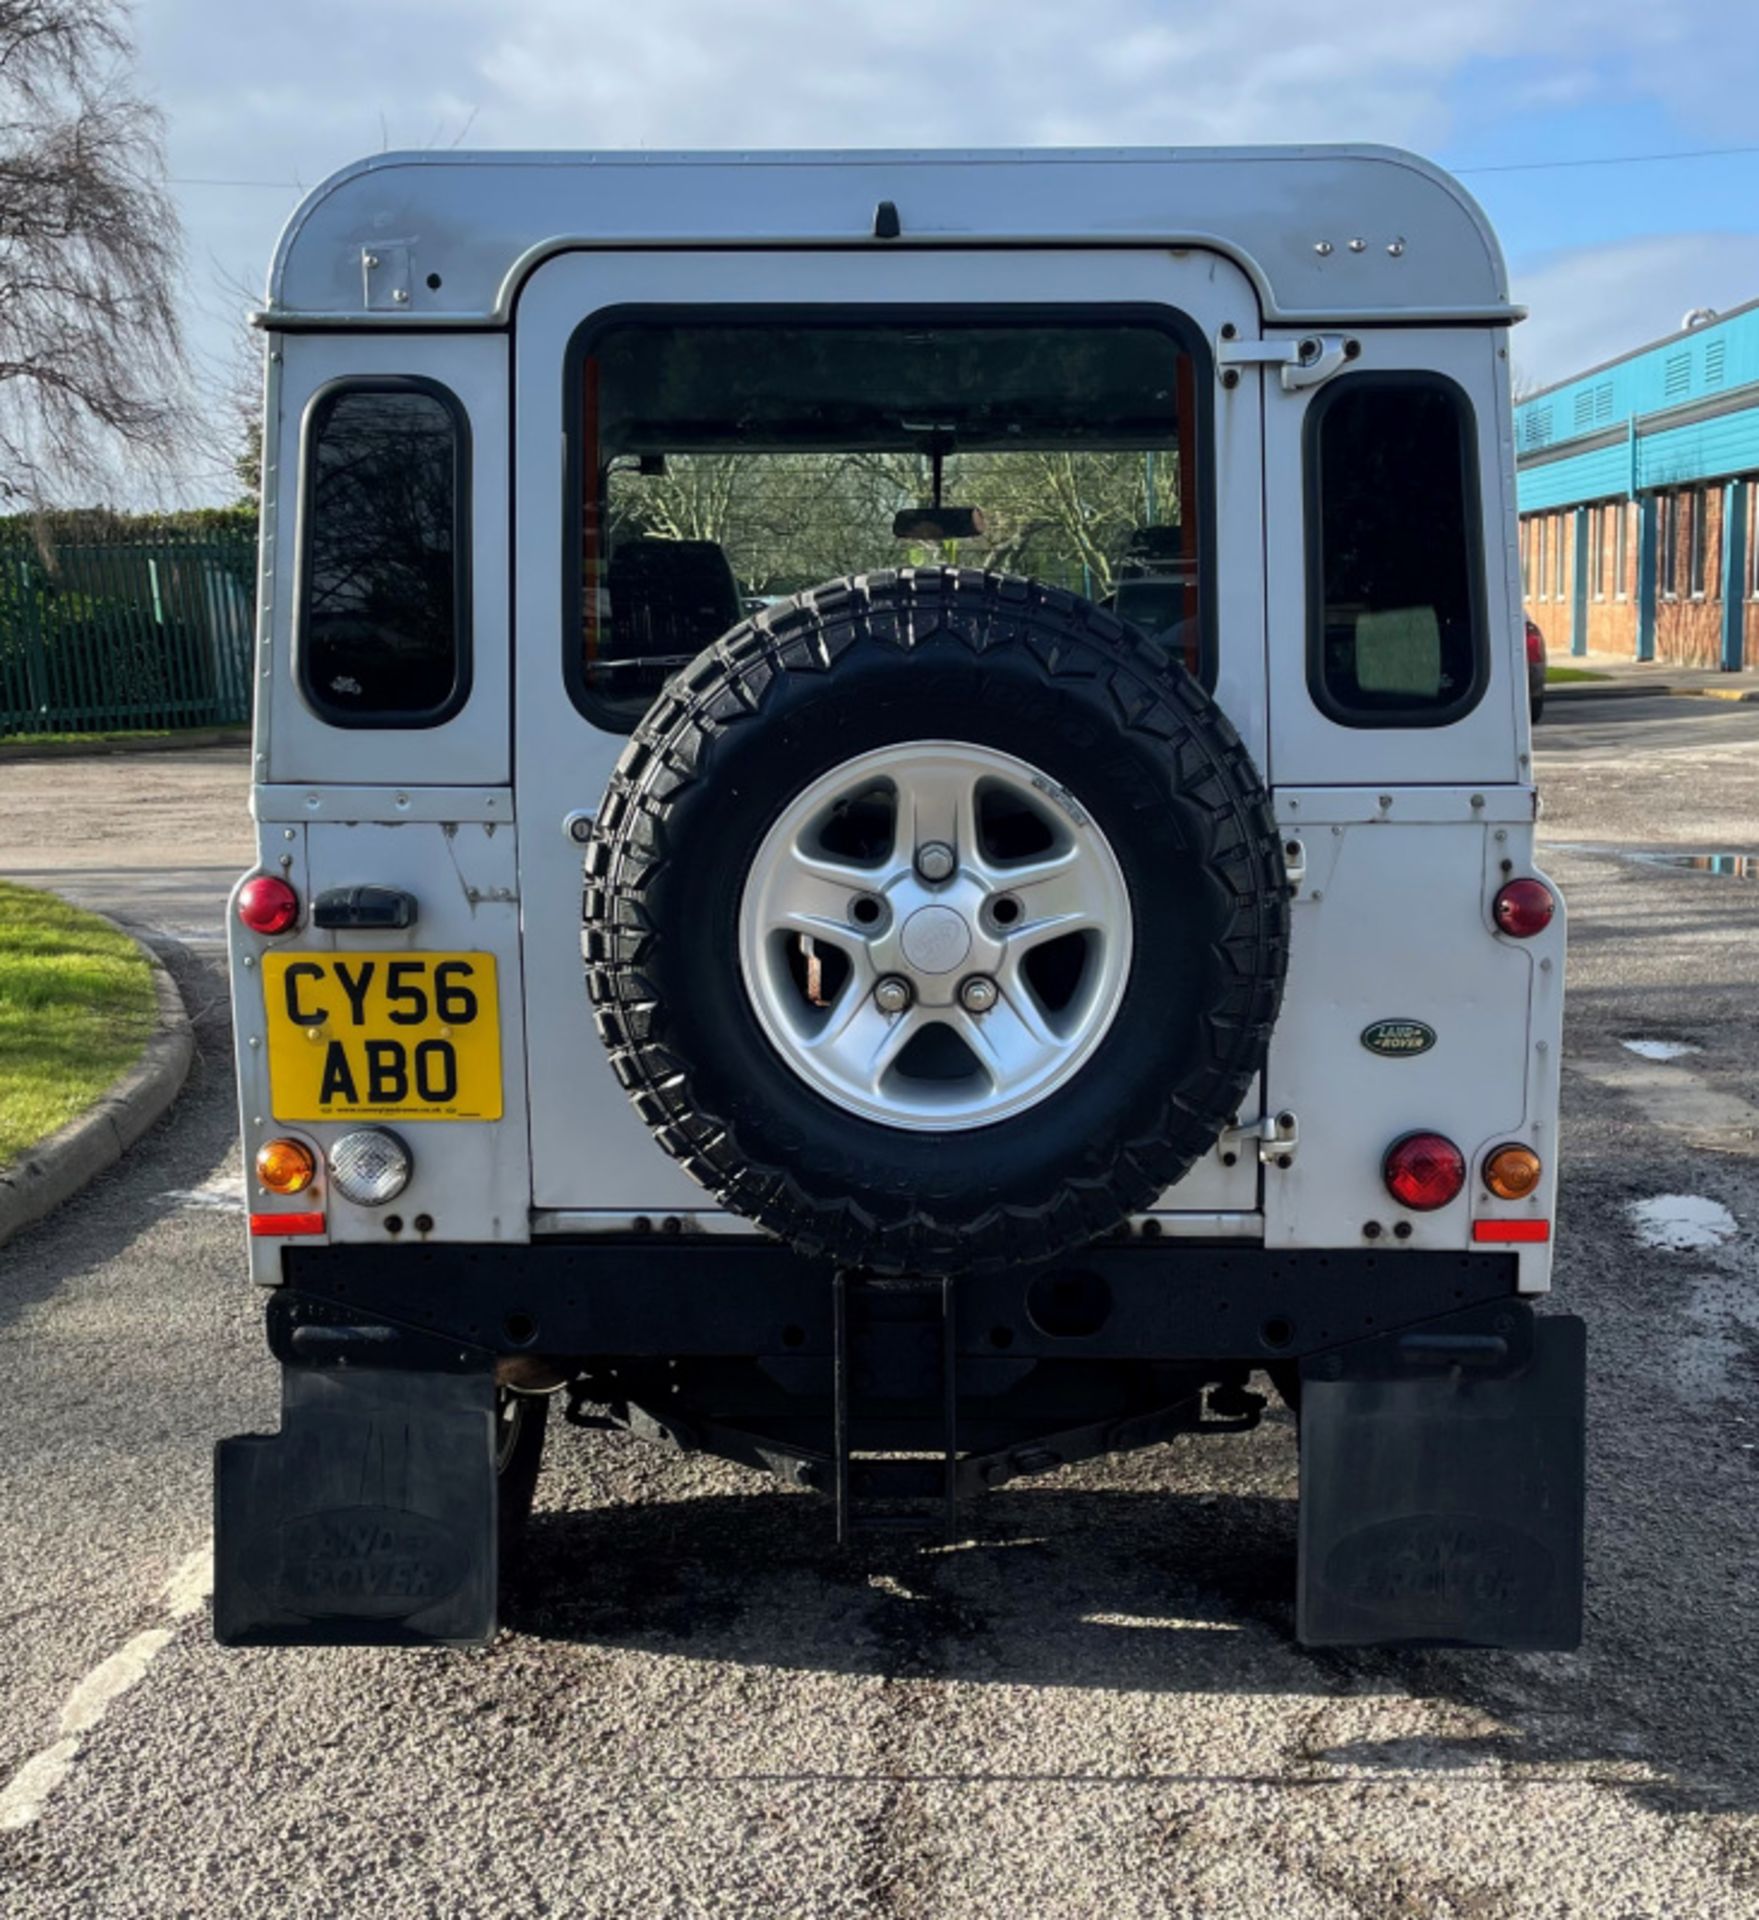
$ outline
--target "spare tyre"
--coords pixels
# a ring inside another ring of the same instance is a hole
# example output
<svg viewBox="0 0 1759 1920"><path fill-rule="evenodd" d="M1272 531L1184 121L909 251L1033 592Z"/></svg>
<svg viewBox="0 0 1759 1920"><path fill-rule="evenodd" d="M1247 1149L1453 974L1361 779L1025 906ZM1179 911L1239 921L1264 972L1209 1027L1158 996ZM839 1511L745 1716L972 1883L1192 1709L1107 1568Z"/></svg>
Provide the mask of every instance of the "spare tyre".
<svg viewBox="0 0 1759 1920"><path fill-rule="evenodd" d="M1089 1240L1151 1202L1215 1144L1263 1063L1287 965L1287 884L1267 794L1241 742L1204 688L1149 640L1080 597L1018 577L936 568L849 578L800 595L735 628L670 682L629 741L587 848L583 947L595 1018L618 1075L658 1142L720 1201L804 1251L877 1272L947 1273L1033 1261Z"/></svg>

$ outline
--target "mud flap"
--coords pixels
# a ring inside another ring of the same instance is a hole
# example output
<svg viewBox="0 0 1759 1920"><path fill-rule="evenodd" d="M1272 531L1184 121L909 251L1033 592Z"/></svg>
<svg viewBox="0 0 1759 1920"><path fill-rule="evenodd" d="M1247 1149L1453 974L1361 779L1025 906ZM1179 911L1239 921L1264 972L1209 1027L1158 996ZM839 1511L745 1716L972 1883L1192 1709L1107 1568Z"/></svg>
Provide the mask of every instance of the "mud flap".
<svg viewBox="0 0 1759 1920"><path fill-rule="evenodd" d="M439 1372L335 1365L284 1366L282 1431L221 1441L216 1460L215 1634L223 1644L486 1643L495 1633L498 1572L493 1374L487 1370Z"/></svg>
<svg viewBox="0 0 1759 1920"><path fill-rule="evenodd" d="M1298 1636L1307 1645L1427 1644L1534 1650L1574 1649L1582 1636L1585 1344L1583 1323L1573 1316L1535 1318L1524 1305L1479 1310L1305 1360L1302 1365Z"/></svg>

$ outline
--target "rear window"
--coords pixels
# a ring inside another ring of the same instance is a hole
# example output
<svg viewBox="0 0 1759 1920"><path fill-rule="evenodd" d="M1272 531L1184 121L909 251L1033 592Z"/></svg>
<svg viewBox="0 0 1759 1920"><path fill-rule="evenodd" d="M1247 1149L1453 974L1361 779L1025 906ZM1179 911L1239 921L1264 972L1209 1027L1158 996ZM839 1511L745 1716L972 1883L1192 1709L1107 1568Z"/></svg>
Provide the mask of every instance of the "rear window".
<svg viewBox="0 0 1759 1920"><path fill-rule="evenodd" d="M1462 715L1480 696L1486 671L1477 476L1470 405L1454 383L1426 373L1349 376L1320 392L1309 415L1307 457L1309 490L1310 684L1320 708L1345 725L1442 725Z"/></svg>
<svg viewBox="0 0 1759 1920"><path fill-rule="evenodd" d="M666 679L753 610L842 574L943 562L1020 572L1116 607L1194 673L1211 678L1211 531L1205 472L1208 382L1200 339L1167 309L1038 310L1021 317L940 309L871 313L793 309L771 314L631 311L589 323L571 354L569 422L576 535L569 540L569 675L578 703L599 725L627 730L645 711Z"/></svg>
<svg viewBox="0 0 1759 1920"><path fill-rule="evenodd" d="M433 725L457 710L467 692L467 541L463 524L466 462L465 423L456 397L433 383L408 379L344 383L319 394L308 420L304 465L302 576L298 649L301 683L312 706L332 724L383 727Z"/></svg>

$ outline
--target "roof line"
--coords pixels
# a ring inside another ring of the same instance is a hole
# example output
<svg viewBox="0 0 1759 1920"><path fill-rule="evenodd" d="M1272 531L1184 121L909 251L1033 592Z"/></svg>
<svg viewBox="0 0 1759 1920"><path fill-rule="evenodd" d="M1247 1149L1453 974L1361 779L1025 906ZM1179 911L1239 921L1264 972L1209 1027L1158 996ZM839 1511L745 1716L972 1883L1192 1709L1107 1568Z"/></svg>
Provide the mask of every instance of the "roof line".
<svg viewBox="0 0 1759 1920"><path fill-rule="evenodd" d="M1518 410L1585 380L1681 339L1711 332L1714 328L1759 308L1759 296L1734 307L1717 312L1715 320L1696 327L1682 327L1539 389L1516 402Z"/></svg>

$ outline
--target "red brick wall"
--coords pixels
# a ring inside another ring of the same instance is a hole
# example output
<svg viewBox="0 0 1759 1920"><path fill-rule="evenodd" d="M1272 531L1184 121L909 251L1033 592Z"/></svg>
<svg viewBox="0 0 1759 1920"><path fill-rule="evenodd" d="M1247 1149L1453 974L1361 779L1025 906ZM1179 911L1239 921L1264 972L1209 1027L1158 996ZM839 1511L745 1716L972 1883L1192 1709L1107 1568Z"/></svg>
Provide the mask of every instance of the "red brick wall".
<svg viewBox="0 0 1759 1920"><path fill-rule="evenodd" d="M1715 667L1721 659L1721 570L1724 494L1720 484L1703 488L1704 534L1703 594L1691 593L1688 494L1684 491L1663 498L1661 513L1672 515L1677 543L1676 590L1671 597L1663 590L1662 552L1658 545L1658 596L1655 652L1658 663ZM1605 503L1603 578L1595 581L1594 517L1590 509L1588 559L1590 572L1586 635L1587 653L1634 659L1637 639L1637 584L1640 514L1635 501ZM1545 634L1549 656L1555 664L1569 657L1573 607L1574 515L1571 509L1527 516L1521 526L1526 585L1525 610ZM1742 582L1746 664L1759 667L1759 600L1746 597L1747 581ZM1622 584L1616 562L1616 516L1628 515ZM1557 592L1556 542L1563 541L1562 593ZM1759 522L1759 486L1750 495L1750 516ZM1748 540L1759 538L1759 525L1751 525ZM1538 564L1543 539L1544 567Z"/></svg>

